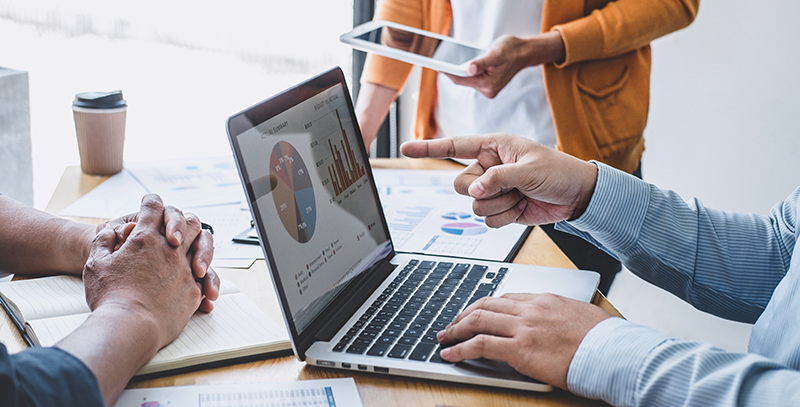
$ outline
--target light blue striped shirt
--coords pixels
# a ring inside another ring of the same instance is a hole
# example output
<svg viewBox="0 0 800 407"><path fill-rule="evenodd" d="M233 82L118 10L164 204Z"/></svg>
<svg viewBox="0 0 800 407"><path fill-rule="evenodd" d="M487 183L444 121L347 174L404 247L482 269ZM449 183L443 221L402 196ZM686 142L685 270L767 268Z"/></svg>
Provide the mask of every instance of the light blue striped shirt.
<svg viewBox="0 0 800 407"><path fill-rule="evenodd" d="M602 399L615 406L775 406L800 405L800 290L800 245L796 245L800 188L772 209L770 216L734 213L706 208L696 199L686 202L673 192L663 190L598 162L598 181L593 197L585 213L575 221L558 223L557 228L583 237L615 255L635 274L683 299L698 309L727 319L754 324L747 353L733 353L702 343L681 341L659 332L618 318L605 320L592 329L583 340L570 365L567 382L570 391L586 397Z"/></svg>

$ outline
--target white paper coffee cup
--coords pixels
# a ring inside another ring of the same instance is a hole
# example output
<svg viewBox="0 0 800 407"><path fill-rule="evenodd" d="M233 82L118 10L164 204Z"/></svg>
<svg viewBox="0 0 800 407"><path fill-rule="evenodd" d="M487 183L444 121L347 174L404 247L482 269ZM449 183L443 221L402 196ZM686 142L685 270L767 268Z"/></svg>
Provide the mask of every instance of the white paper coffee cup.
<svg viewBox="0 0 800 407"><path fill-rule="evenodd" d="M122 96L121 90L114 92L92 92L78 94L73 102L73 113L79 150L82 171L88 174L99 175L111 175L122 171L127 105Z"/></svg>

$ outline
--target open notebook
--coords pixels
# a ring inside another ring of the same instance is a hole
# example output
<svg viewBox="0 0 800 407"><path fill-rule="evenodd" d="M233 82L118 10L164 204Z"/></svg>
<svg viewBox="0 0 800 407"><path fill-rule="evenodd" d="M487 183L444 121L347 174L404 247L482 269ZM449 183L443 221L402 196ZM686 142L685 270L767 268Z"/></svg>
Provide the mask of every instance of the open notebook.
<svg viewBox="0 0 800 407"><path fill-rule="evenodd" d="M136 375L142 375L210 363L274 353L290 353L291 347L286 329L272 320L230 282L222 280L220 298L215 303L215 310L209 314L194 314L183 332L171 343L162 349ZM0 296L6 309L20 329L34 346L52 346L77 328L89 317L90 310L85 300L84 284L80 278L75 276L57 276L0 283Z"/></svg>

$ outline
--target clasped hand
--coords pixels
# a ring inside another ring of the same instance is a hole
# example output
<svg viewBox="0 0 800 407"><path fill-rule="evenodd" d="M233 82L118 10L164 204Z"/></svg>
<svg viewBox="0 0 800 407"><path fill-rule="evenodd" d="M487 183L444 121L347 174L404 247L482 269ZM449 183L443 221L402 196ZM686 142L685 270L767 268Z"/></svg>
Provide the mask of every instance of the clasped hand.
<svg viewBox="0 0 800 407"><path fill-rule="evenodd" d="M86 288L87 302L92 310L105 305L121 307L133 312L141 313L157 322L161 328L156 335L163 335L161 346L166 345L179 334L194 311L211 312L219 293L219 279L214 270L208 267L213 257L213 237L202 228L199 219L193 214L184 214L176 208L164 205L158 195L148 195L143 198L140 212L110 222L100 226L92 244L90 255L83 272Z"/></svg>

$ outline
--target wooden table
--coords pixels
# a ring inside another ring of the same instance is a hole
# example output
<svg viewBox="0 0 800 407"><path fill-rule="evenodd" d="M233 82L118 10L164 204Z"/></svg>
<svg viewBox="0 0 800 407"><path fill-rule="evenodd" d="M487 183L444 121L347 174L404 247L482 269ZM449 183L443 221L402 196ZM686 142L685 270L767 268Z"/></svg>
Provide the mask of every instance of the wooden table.
<svg viewBox="0 0 800 407"><path fill-rule="evenodd" d="M581 398L560 390L549 393L539 393L463 385L417 379L409 379L365 373L311 367L292 356L287 356L141 381L132 381L127 388L157 387L202 384L222 384L264 382L345 377L353 377L365 406L468 406L605 406L605 403ZM260 260L248 269L216 269L222 277L233 282L260 307L277 321L282 321L277 299L264 261ZM513 262L520 264L528 264L567 268L576 268L540 228L534 228ZM66 169L46 210L54 215L107 179L107 177L86 175L77 166ZM461 165L449 161L393 159L372 159L371 163L374 168L442 169L461 169ZM25 349L25 344L9 317L3 312L0 321L0 339L12 353ZM593 302L614 315L620 314L598 291ZM96 224L103 220L89 218L76 220Z"/></svg>

